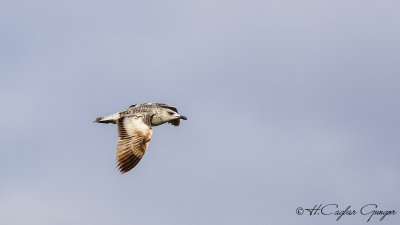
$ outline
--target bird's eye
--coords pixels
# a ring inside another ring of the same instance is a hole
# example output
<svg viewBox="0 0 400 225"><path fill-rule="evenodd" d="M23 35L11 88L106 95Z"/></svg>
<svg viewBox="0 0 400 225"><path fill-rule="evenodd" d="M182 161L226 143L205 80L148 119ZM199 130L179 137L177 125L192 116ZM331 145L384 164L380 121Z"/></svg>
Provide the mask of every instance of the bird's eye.
<svg viewBox="0 0 400 225"><path fill-rule="evenodd" d="M173 112L169 112L169 115L174 115L174 113Z"/></svg>

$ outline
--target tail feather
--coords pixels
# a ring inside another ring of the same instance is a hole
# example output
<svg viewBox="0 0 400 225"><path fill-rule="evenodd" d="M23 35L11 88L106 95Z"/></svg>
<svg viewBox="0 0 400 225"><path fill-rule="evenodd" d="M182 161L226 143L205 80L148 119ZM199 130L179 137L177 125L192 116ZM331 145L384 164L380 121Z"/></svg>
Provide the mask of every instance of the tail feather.
<svg viewBox="0 0 400 225"><path fill-rule="evenodd" d="M95 118L93 122L98 122L102 120L104 118L102 117L98 117L96 118Z"/></svg>
<svg viewBox="0 0 400 225"><path fill-rule="evenodd" d="M109 116L101 117L99 117L95 118L93 122L98 123L111 123L115 124L117 120L120 116L119 117L119 113L116 113Z"/></svg>

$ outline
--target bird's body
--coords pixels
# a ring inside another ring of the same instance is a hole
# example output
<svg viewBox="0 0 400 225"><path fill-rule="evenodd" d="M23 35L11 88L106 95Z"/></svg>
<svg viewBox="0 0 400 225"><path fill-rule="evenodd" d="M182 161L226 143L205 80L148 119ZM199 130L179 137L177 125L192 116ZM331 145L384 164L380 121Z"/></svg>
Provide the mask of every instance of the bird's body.
<svg viewBox="0 0 400 225"><path fill-rule="evenodd" d="M110 123L117 124L118 128L119 139L117 147L117 161L118 167L121 173L129 172L140 160L143 156L146 150L152 135L152 126L157 126L168 122L175 126L179 126L180 122L180 119L186 120L187 118L178 114L176 107L167 104L159 103L145 103L143 104L133 105L123 111L104 117L99 117L94 120L94 122L101 123Z"/></svg>

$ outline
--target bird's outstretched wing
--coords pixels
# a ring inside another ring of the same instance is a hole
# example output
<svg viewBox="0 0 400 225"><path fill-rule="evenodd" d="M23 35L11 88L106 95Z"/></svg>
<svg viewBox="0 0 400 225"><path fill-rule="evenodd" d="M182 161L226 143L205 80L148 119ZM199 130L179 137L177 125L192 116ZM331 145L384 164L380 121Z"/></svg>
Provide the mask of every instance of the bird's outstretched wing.
<svg viewBox="0 0 400 225"><path fill-rule="evenodd" d="M162 103L151 103L154 105L159 106L157 107L167 108L172 110L176 112L177 114L178 112L177 108L171 105Z"/></svg>
<svg viewBox="0 0 400 225"><path fill-rule="evenodd" d="M117 151L116 155L117 161L117 165L121 173L125 173L134 168L141 159L146 151L147 147L152 135L152 129L149 123L149 118L146 116L139 117L135 116L129 117L124 117L117 120L119 139L117 147Z"/></svg>

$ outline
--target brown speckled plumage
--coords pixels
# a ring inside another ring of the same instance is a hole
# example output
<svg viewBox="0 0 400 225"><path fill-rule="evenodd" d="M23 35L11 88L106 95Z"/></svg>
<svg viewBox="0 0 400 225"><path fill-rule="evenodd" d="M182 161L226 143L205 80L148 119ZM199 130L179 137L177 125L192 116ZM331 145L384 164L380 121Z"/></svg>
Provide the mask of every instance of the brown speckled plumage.
<svg viewBox="0 0 400 225"><path fill-rule="evenodd" d="M117 158L117 166L121 173L126 173L136 166L143 156L147 148L152 135L152 126L157 126L167 122L175 126L179 126L181 118L185 120L188 119L184 116L179 115L177 109L173 106L161 103L147 103L143 104L133 105L121 112L116 113L109 116L96 118L93 122L102 123L110 123L117 124L119 139L117 147L116 160Z"/></svg>

